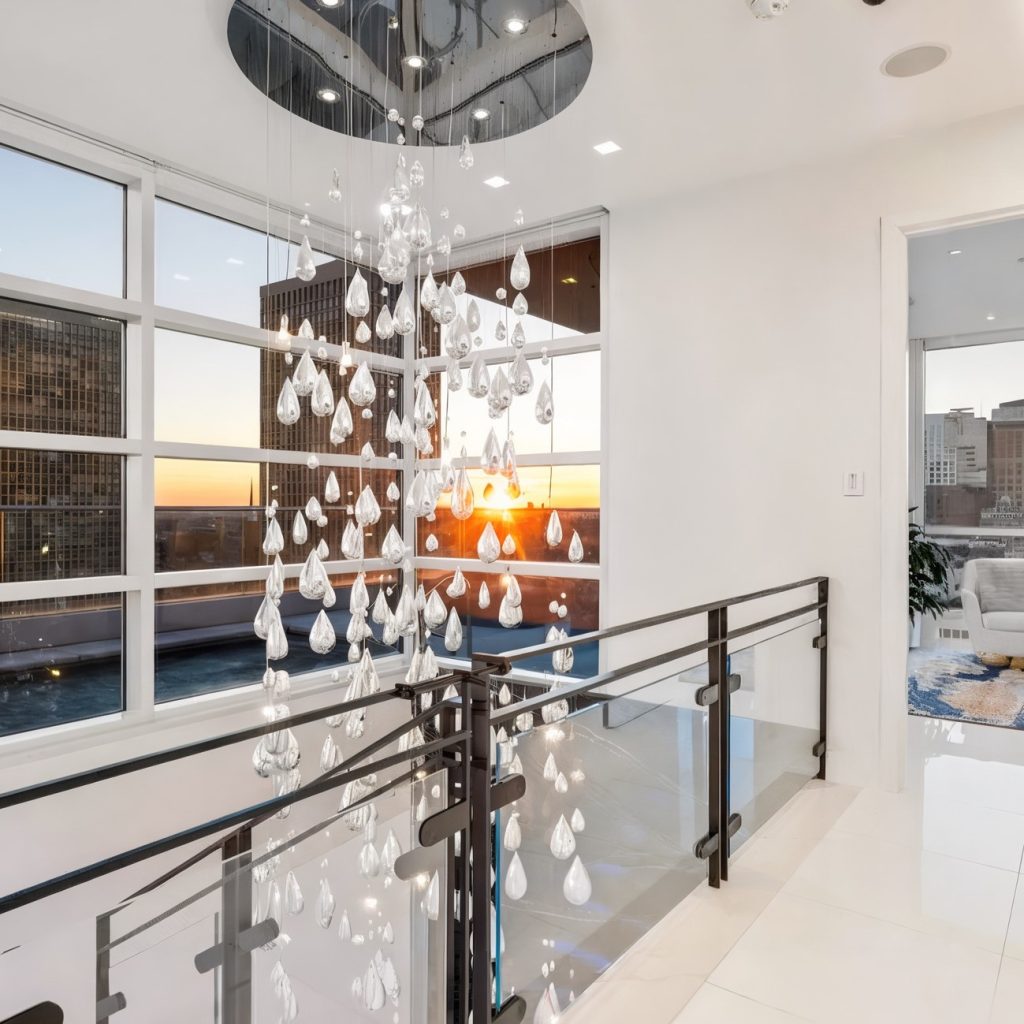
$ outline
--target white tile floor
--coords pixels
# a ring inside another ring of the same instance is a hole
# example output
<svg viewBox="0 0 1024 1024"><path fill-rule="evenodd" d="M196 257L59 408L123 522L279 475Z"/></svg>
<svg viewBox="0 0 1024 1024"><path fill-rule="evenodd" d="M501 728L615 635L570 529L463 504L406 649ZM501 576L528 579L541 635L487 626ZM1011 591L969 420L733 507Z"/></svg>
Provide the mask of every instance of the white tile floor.
<svg viewBox="0 0 1024 1024"><path fill-rule="evenodd" d="M640 1010L644 1024L784 1024L803 1021L819 1024L953 1024L1020 1024L1024 1016L1024 733L988 727L910 718L907 787L900 795L813 782L739 852L732 862L732 880L718 892L702 887L685 900L562 1015L567 1024L617 1024Z"/></svg>

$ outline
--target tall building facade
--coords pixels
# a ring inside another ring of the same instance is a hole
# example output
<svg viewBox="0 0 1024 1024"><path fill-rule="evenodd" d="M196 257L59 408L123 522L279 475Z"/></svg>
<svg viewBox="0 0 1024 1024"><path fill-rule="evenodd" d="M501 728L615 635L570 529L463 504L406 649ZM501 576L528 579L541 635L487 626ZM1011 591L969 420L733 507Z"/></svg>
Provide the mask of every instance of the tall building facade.
<svg viewBox="0 0 1024 1024"><path fill-rule="evenodd" d="M1020 511L1024 506L1024 399L1000 404L998 408L992 410L989 432L989 443L990 491L995 507L1002 507L1005 516L1015 514L1019 517Z"/></svg>
<svg viewBox="0 0 1024 1024"><path fill-rule="evenodd" d="M111 455L4 448L0 449L0 580L5 582L114 574L122 569L122 458ZM115 321L4 300L0 303L0 430L119 437L123 422L123 325Z"/></svg>

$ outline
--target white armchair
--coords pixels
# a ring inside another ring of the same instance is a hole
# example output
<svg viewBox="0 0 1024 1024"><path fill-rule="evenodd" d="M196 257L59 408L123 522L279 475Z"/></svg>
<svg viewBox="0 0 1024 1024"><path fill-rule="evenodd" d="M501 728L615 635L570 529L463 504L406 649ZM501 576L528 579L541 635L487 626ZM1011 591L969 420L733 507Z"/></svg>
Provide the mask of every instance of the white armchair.
<svg viewBox="0 0 1024 1024"><path fill-rule="evenodd" d="M965 620L975 652L1004 655L1011 657L1024 657L1024 559L975 559L965 564L961 586L961 596Z"/></svg>

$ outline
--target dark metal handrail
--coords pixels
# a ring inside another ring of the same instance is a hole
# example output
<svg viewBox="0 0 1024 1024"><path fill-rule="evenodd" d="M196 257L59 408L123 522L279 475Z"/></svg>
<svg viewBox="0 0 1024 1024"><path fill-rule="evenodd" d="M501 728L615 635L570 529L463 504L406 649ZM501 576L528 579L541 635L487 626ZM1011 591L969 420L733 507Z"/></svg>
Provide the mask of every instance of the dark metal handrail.
<svg viewBox="0 0 1024 1024"><path fill-rule="evenodd" d="M232 732L118 762L14 790L0 795L0 810L180 759L260 737L317 720L372 706L401 696L397 688L383 691L357 699L323 707ZM457 674L451 673L434 681L435 686L443 686L458 679Z"/></svg>
<svg viewBox="0 0 1024 1024"><path fill-rule="evenodd" d="M472 657L474 662L494 666L500 674L507 673L514 663L538 656L602 640L715 611L809 586L826 582L826 577L816 576L792 583L698 605L633 621L604 629L576 635L563 640L526 647L504 653L473 652Z"/></svg>

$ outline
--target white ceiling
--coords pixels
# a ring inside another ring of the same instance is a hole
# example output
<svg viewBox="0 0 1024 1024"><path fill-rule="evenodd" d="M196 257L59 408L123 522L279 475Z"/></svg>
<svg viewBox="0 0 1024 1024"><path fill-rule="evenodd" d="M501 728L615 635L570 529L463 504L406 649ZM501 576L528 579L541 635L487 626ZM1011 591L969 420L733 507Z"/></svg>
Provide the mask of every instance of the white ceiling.
<svg viewBox="0 0 1024 1024"><path fill-rule="evenodd" d="M910 240L910 337L935 338L1012 330L1024 327L1024 261L1024 224L1024 219L1011 219L915 237Z"/></svg>
<svg viewBox="0 0 1024 1024"><path fill-rule="evenodd" d="M504 143L479 146L473 171L460 170L452 153L427 151L424 158L436 208L446 202L474 237L504 229L520 206L529 221L600 205L611 208L678 190L828 156L881 140L1024 103L1024 5L1018 0L892 0L878 8L853 0L794 0L786 17L756 22L742 0L578 0L594 41L594 69L580 99L550 124ZM252 192L311 206L313 217L337 215L325 198L331 166L341 167L358 226L369 227L393 153L291 119L276 107L268 113L274 157L267 173L267 103L241 75L226 47L225 28L230 0L6 0L0 37L0 99ZM953 48L947 65L917 80L883 78L878 67L894 51L920 42L942 42ZM610 138L624 151L602 158L590 147ZM498 172L513 185L496 192L481 183Z"/></svg>

